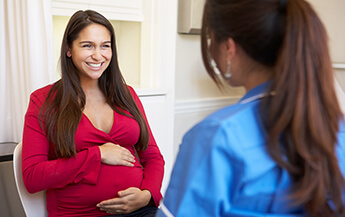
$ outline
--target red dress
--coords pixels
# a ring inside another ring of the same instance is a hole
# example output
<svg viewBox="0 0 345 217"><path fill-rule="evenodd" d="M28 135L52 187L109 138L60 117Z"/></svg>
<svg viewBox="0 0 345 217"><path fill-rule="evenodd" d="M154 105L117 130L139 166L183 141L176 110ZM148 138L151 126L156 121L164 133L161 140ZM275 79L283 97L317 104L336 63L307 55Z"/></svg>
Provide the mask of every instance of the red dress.
<svg viewBox="0 0 345 217"><path fill-rule="evenodd" d="M126 148L134 155L134 145L138 141L140 133L139 125L135 120L119 114L114 111L114 120L112 128L108 134L94 127L86 115L83 114L75 135L75 142L77 153L77 157L65 158L57 158L55 152L54 144L49 144L46 135L41 128L38 119L38 115L41 107L52 85L37 90L31 94L29 106L25 118L23 138L22 168L24 184L30 193L46 190L47 200L47 209L50 216L104 216L108 214L100 210L95 205L104 200L117 197L118 191L124 190L130 187L137 187L141 189L146 189L150 191L154 201L157 207L162 196L160 192L164 170L164 161L150 129L150 139L147 150L138 153L140 160L136 159L134 167L118 166L112 166L101 163L101 156L98 146L108 142L118 144ZM144 113L142 105L138 97L132 88L129 87L132 95L140 110Z"/></svg>

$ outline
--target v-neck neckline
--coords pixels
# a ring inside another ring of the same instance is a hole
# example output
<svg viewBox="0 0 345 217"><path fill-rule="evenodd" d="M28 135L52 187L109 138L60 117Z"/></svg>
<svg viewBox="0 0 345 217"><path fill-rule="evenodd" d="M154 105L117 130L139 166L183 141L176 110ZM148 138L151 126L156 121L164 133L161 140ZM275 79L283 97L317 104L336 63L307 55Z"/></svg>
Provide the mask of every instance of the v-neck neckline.
<svg viewBox="0 0 345 217"><path fill-rule="evenodd" d="M111 127L108 133L96 127L86 114L83 112L82 113L82 114L90 124L92 127L98 131L99 131L108 135L110 135L110 134L113 130L115 123L115 111L113 111L113 122Z"/></svg>

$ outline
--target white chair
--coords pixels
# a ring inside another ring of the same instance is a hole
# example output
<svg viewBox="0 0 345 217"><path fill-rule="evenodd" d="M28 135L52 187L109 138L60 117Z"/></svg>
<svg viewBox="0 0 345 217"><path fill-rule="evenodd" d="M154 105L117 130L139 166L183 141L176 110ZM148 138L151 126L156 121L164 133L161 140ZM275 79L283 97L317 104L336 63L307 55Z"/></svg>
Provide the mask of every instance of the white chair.
<svg viewBox="0 0 345 217"><path fill-rule="evenodd" d="M46 198L45 191L41 191L33 194L30 194L26 189L23 182L22 175L22 143L19 143L16 147L14 151L13 157L13 161L14 173L16 184L20 199L27 217L45 217L49 214L47 214L46 205Z"/></svg>

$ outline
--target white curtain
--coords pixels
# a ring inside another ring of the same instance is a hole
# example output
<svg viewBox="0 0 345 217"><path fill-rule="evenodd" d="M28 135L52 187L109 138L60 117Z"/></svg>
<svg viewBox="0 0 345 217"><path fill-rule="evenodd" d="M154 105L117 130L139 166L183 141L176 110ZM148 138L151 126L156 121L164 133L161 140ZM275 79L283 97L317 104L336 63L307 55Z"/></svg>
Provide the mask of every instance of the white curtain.
<svg viewBox="0 0 345 217"><path fill-rule="evenodd" d="M27 106L30 93L34 90L47 84L52 82L54 78L53 57L53 38L51 4L51 0L0 0L0 143L5 142L17 142L21 141L24 116Z"/></svg>

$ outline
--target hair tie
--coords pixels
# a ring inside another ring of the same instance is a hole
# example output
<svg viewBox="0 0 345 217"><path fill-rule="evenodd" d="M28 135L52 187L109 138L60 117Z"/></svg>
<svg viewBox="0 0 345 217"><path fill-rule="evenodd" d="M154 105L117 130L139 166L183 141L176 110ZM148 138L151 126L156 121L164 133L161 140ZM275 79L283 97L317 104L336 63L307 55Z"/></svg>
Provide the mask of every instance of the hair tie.
<svg viewBox="0 0 345 217"><path fill-rule="evenodd" d="M285 13L286 12L286 8L287 6L288 0L279 0L279 10L281 13Z"/></svg>

